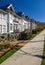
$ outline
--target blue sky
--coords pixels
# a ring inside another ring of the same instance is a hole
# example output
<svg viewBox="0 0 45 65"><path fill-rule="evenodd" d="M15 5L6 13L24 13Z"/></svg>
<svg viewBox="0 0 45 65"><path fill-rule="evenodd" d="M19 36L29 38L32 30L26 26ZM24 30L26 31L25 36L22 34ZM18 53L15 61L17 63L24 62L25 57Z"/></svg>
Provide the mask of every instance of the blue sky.
<svg viewBox="0 0 45 65"><path fill-rule="evenodd" d="M45 0L0 0L0 6L4 5L8 5L6 4L11 3L13 6L16 12L17 11L18 12L19 11L23 11L25 14L26 15L30 16L30 18L34 18L36 20L41 22L45 22Z"/></svg>

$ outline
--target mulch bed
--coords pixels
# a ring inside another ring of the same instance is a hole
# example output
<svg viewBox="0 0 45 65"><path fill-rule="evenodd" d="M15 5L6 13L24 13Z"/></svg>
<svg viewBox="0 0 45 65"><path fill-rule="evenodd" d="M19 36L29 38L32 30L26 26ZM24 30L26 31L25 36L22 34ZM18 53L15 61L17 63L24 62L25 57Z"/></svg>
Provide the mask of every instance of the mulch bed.
<svg viewBox="0 0 45 65"><path fill-rule="evenodd" d="M20 40L22 41L10 42L10 44L15 45L16 45L16 44L20 46L24 46L25 44L29 42L29 40Z"/></svg>

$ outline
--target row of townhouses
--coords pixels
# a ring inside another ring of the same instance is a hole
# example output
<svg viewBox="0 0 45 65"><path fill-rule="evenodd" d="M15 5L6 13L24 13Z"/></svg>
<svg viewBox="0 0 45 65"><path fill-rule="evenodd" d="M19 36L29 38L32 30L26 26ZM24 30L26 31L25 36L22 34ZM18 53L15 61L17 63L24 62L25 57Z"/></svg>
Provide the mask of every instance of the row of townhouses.
<svg viewBox="0 0 45 65"><path fill-rule="evenodd" d="M21 32L26 31L30 32L35 29L35 24L36 26L35 20L31 19L27 16L25 16L23 12L15 12L14 8L13 8L12 4L9 4L5 6L0 6L0 34L4 34L5 33L9 34L15 32L16 34Z"/></svg>

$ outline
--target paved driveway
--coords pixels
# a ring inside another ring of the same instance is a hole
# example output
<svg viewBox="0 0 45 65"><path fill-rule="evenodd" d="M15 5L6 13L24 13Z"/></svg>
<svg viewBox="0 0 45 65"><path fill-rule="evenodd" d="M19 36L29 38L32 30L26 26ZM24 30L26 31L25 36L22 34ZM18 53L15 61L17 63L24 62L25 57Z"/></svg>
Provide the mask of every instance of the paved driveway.
<svg viewBox="0 0 45 65"><path fill-rule="evenodd" d="M32 40L28 43L21 49L14 54L9 58L0 65L40 65L41 64L42 56L43 46L44 42L45 30L43 31Z"/></svg>

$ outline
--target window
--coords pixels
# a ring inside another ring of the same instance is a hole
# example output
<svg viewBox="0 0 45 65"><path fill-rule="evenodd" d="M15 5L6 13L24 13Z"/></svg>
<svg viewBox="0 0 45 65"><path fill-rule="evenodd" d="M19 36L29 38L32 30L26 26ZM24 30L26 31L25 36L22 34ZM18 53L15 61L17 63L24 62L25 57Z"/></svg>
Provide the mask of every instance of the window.
<svg viewBox="0 0 45 65"><path fill-rule="evenodd" d="M5 15L7 14L4 13L0 13L0 17L1 19L5 19Z"/></svg>
<svg viewBox="0 0 45 65"><path fill-rule="evenodd" d="M2 33L2 25L0 25L0 33Z"/></svg>
<svg viewBox="0 0 45 65"><path fill-rule="evenodd" d="M5 25L1 26L3 27L3 32L4 34L6 30L6 26Z"/></svg>
<svg viewBox="0 0 45 65"><path fill-rule="evenodd" d="M5 13L2 14L2 19L5 19Z"/></svg>
<svg viewBox="0 0 45 65"><path fill-rule="evenodd" d="M16 30L18 25L16 24L14 24L14 30Z"/></svg>
<svg viewBox="0 0 45 65"><path fill-rule="evenodd" d="M12 24L10 24L10 30L12 30Z"/></svg>
<svg viewBox="0 0 45 65"><path fill-rule="evenodd" d="M26 30L26 24L25 22L24 27Z"/></svg>
<svg viewBox="0 0 45 65"><path fill-rule="evenodd" d="M18 21L18 18L16 16L15 20Z"/></svg>

